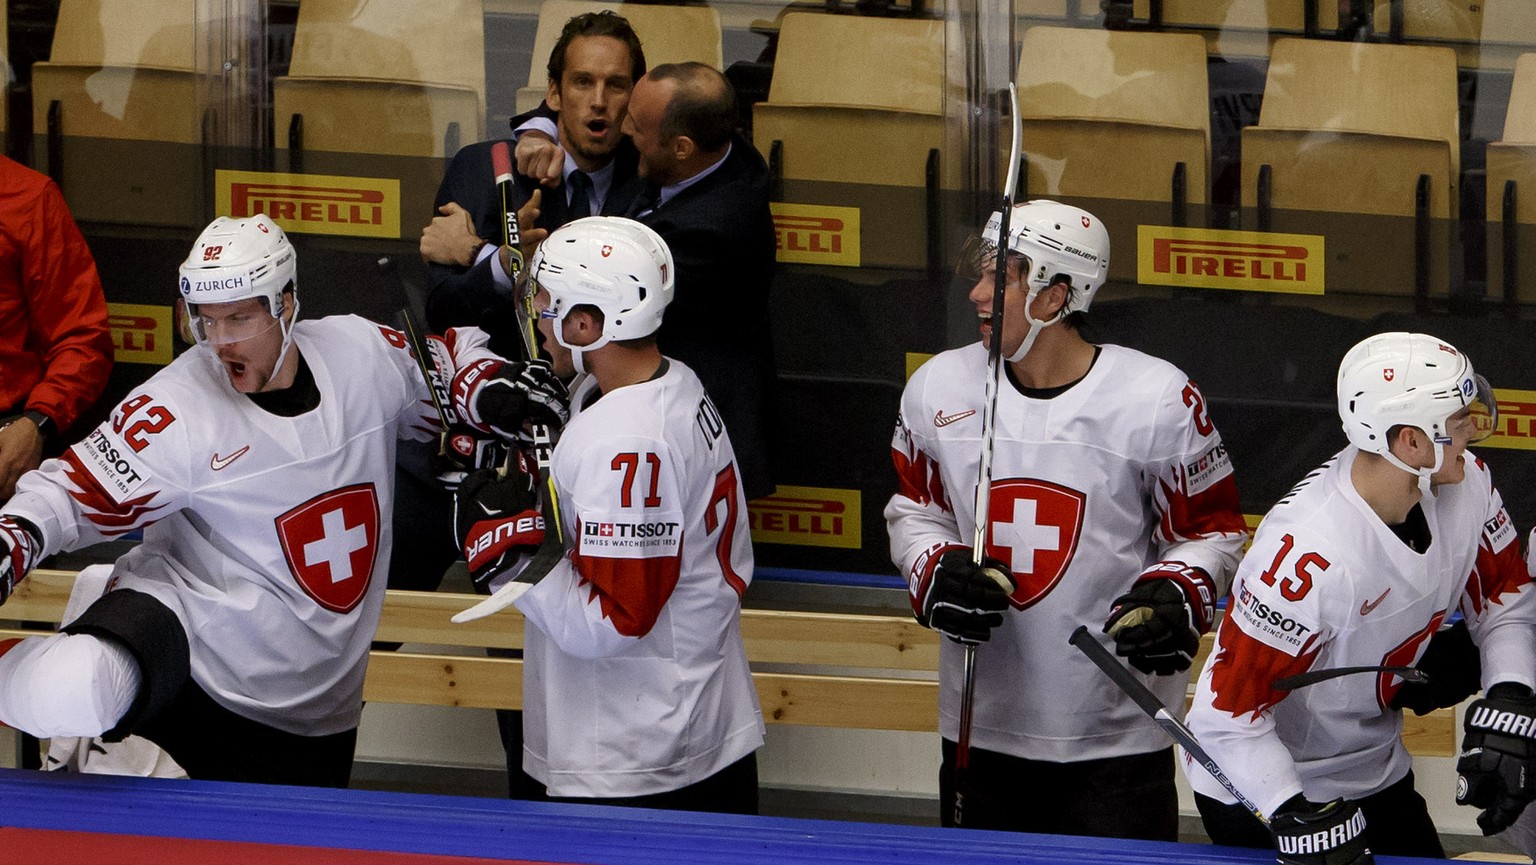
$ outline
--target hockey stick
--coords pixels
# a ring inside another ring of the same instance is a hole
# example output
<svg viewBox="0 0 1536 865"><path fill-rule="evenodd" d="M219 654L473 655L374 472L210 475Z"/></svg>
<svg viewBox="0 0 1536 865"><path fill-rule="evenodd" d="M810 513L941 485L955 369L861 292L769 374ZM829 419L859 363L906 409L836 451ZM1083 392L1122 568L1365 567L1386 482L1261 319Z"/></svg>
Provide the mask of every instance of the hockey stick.
<svg viewBox="0 0 1536 865"><path fill-rule="evenodd" d="M484 600L452 616L453 623L464 623L488 616L508 607L552 570L565 554L565 534L556 487L551 473L554 436L547 425L537 424L532 427L534 457L538 467L540 488L543 492L541 512L547 528L543 540L532 558L514 578ZM509 275L522 298L515 306L520 332L529 361L539 359L531 296L516 284L523 270L524 261L520 245L520 228L516 210L512 203L513 177L509 146L504 140L492 145L491 155L503 220L503 244L508 248L511 265Z"/></svg>
<svg viewBox="0 0 1536 865"><path fill-rule="evenodd" d="M1398 676L1406 683L1420 684L1427 683L1430 678L1428 674L1414 667L1398 666L1348 666L1329 669L1311 670L1298 674L1277 679L1272 684L1276 690L1289 691L1305 687L1334 678L1348 675L1366 673L1386 673Z"/></svg>
<svg viewBox="0 0 1536 865"><path fill-rule="evenodd" d="M1068 641L1081 651L1096 665L1160 727L1251 813L1267 826L1269 822L1250 800L1243 796L1214 760L1203 748L1188 727L1170 713L1162 701L1140 681L1089 633L1086 626L1079 626L1071 634Z"/></svg>
<svg viewBox="0 0 1536 865"><path fill-rule="evenodd" d="M414 317L409 304L397 312L396 320L425 383L440 422L438 457L448 456L450 431L455 419L451 413L447 385L442 380L441 373L429 359L429 350Z"/></svg>
<svg viewBox="0 0 1536 865"><path fill-rule="evenodd" d="M991 325L991 340L988 350L988 369L982 417L981 451L973 512L975 516L972 550L973 561L979 568L984 562L987 531L990 520L990 494L998 387L1002 374L1002 328L1007 272L1006 264L1009 245L1010 216L1017 185L1022 142L1022 129L1015 85L1011 81L1008 88L1011 111L1012 133L1009 162L1001 203L996 272L994 283ZM963 826L964 802L969 762L976 675L976 645L965 644L963 652L962 694L953 783L955 795L953 817L954 826Z"/></svg>

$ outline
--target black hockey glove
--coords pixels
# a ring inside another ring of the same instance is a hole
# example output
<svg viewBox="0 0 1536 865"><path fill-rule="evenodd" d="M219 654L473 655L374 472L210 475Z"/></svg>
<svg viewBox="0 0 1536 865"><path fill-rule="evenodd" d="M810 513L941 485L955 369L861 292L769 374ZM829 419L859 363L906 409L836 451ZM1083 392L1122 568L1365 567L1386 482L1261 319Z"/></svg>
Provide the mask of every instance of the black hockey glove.
<svg viewBox="0 0 1536 865"><path fill-rule="evenodd" d="M921 606L923 624L962 644L978 644L988 641L992 629L1002 623L1004 614L1009 608L1009 596L1016 586L1011 573L1005 564L996 559L986 558L981 566L974 564L970 551L957 549L942 554L935 567Z"/></svg>
<svg viewBox="0 0 1536 865"><path fill-rule="evenodd" d="M1480 654L1463 620L1433 635L1423 655L1415 666L1427 676L1427 681L1417 683L1405 682L1389 702L1392 708L1412 711L1417 715L1423 715L1438 709L1457 705L1481 689L1481 669Z"/></svg>
<svg viewBox="0 0 1536 865"><path fill-rule="evenodd" d="M1277 808L1270 822L1280 865L1372 865L1375 861L1367 843L1365 816L1356 803L1341 798L1325 803L1312 803L1299 794Z"/></svg>
<svg viewBox="0 0 1536 865"><path fill-rule="evenodd" d="M494 470L484 469L469 474L457 488L454 501L454 521L456 540L460 541L471 578L477 590L487 592L493 579L516 565L522 554L534 551L544 539L545 521L536 509L538 500L536 477L516 466L503 479Z"/></svg>
<svg viewBox="0 0 1536 865"><path fill-rule="evenodd" d="M503 362L486 360L470 365L455 377L453 389L455 408L472 426L511 439L518 437L525 422L546 425L557 431L569 420L568 395L565 385L558 379L547 361Z"/></svg>
<svg viewBox="0 0 1536 865"><path fill-rule="evenodd" d="M41 531L28 520L18 517L5 515L0 517L0 605L7 601L17 584L35 565L43 546Z"/></svg>
<svg viewBox="0 0 1536 865"><path fill-rule="evenodd" d="M1484 697L1471 703L1465 714L1463 744L1458 762L1457 803L1484 809L1476 820L1485 835L1495 834L1511 825L1536 794L1536 698L1526 686L1514 683L1500 683L1490 687Z"/></svg>
<svg viewBox="0 0 1536 865"><path fill-rule="evenodd" d="M1170 675L1188 670L1198 650L1201 635L1210 629L1214 615L1215 603L1214 585L1204 571L1175 562L1161 563L1142 574L1130 591L1116 598L1102 630L1115 640L1117 654L1128 659L1132 666L1146 674Z"/></svg>

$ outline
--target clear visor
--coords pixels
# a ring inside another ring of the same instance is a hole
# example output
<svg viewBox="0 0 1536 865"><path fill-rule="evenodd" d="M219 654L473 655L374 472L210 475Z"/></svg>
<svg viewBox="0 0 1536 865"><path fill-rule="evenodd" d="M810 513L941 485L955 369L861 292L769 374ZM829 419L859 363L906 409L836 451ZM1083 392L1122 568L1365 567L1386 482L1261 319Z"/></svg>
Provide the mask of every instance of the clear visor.
<svg viewBox="0 0 1536 865"><path fill-rule="evenodd" d="M1468 442L1474 444L1485 440L1498 430L1498 402L1493 390L1488 381L1482 375L1474 374L1470 379L1474 391L1467 406L1472 410L1467 420L1476 427Z"/></svg>
<svg viewBox="0 0 1536 865"><path fill-rule="evenodd" d="M956 275L972 282L980 279L988 270L995 268L998 250L997 245L982 234L978 233L969 236L963 244L958 257L956 267ZM1010 253L1010 261L1021 268L1021 272L1028 272L1030 265L1028 258L1018 253Z"/></svg>
<svg viewBox="0 0 1536 865"><path fill-rule="evenodd" d="M240 305L232 310L233 304L188 304L190 330L197 342L213 345L226 345L254 338L268 332L278 325L280 319L270 312L264 298L257 303Z"/></svg>

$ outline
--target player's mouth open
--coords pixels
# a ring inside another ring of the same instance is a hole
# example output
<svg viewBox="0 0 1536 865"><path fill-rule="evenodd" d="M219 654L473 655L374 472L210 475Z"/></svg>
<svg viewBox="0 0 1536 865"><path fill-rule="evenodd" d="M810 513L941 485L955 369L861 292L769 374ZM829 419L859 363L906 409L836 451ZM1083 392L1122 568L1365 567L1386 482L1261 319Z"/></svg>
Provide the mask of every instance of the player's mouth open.
<svg viewBox="0 0 1536 865"><path fill-rule="evenodd" d="M610 128L611 124L606 121L600 120L592 120L587 125L590 131L597 135L605 135Z"/></svg>

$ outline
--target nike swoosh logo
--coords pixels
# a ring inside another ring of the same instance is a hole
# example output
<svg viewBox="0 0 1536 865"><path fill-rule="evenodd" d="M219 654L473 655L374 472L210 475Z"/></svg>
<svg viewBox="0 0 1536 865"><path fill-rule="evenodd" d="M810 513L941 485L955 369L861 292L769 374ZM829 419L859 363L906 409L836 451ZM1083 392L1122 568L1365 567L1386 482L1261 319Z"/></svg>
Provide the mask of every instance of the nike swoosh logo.
<svg viewBox="0 0 1536 865"><path fill-rule="evenodd" d="M251 446L247 445L227 457L220 457L215 451L210 460L210 468L215 471L224 469L248 451Z"/></svg>
<svg viewBox="0 0 1536 865"><path fill-rule="evenodd" d="M1371 613L1387 596L1391 591L1390 587L1383 591L1381 595L1373 601L1367 602L1363 602L1360 609L1360 615L1365 616Z"/></svg>
<svg viewBox="0 0 1536 865"><path fill-rule="evenodd" d="M943 427L964 419L975 414L975 410L969 410L951 415L945 416L940 409L934 416L934 425L937 427Z"/></svg>

